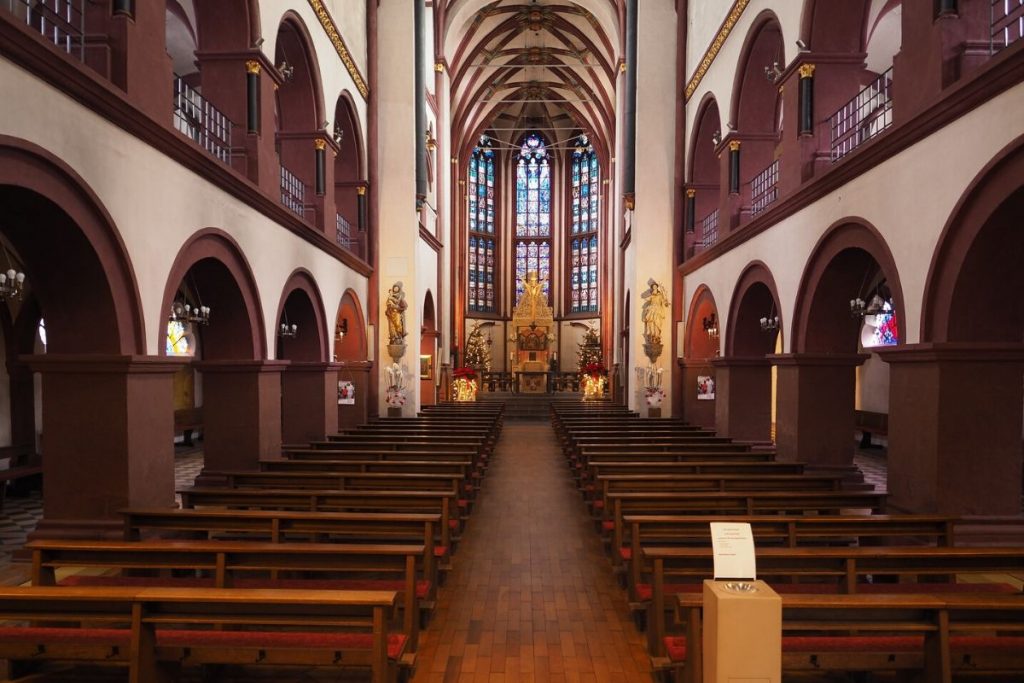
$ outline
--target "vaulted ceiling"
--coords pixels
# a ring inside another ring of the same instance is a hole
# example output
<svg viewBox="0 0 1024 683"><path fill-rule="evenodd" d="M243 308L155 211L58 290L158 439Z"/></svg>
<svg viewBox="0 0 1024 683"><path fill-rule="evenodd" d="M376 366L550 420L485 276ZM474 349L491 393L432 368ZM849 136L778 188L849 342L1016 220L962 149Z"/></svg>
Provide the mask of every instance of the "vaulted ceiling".
<svg viewBox="0 0 1024 683"><path fill-rule="evenodd" d="M555 147L565 146L580 132L587 133L594 145L607 151L614 137L616 88L623 48L621 30L624 18L622 0L435 0L435 13L442 33L440 38L450 75L453 148L464 155L484 131L503 143L515 145L524 132L540 130Z"/></svg>

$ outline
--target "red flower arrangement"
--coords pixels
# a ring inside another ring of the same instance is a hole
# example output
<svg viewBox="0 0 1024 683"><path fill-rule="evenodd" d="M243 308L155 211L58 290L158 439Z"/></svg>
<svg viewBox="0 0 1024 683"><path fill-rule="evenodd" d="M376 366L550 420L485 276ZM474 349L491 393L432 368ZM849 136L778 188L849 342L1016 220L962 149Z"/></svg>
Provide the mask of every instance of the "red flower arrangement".
<svg viewBox="0 0 1024 683"><path fill-rule="evenodd" d="M462 367L460 368L456 368L453 372L453 378L457 380L460 379L470 379L475 380L477 374L475 369L470 367Z"/></svg>
<svg viewBox="0 0 1024 683"><path fill-rule="evenodd" d="M587 365L582 369L581 374L587 375L594 379L597 379L606 374L606 369L601 362L596 363L591 363Z"/></svg>

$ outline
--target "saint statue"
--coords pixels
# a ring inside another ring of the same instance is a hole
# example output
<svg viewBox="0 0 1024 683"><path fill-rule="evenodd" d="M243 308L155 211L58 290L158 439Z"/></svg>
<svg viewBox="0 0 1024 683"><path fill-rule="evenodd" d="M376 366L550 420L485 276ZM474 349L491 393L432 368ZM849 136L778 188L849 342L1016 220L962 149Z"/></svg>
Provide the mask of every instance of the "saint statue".
<svg viewBox="0 0 1024 683"><path fill-rule="evenodd" d="M385 313L388 324L390 345L404 345L404 339L407 334L405 324L405 312L407 308L402 282L397 282L391 288L386 303Z"/></svg>
<svg viewBox="0 0 1024 683"><path fill-rule="evenodd" d="M642 309L642 320L644 324L644 335L646 343L655 344L661 344L662 325L665 315L665 310L669 305L661 286L652 279L649 281L650 289L642 294L644 301Z"/></svg>

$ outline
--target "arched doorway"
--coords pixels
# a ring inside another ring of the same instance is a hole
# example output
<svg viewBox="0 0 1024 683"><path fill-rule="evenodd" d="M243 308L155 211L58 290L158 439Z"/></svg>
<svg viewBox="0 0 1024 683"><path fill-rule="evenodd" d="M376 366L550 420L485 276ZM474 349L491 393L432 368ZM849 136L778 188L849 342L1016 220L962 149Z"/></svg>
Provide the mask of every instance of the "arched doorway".
<svg viewBox="0 0 1024 683"><path fill-rule="evenodd" d="M256 469L259 458L280 457L281 372L285 364L265 360L267 346L257 288L249 266L237 245L225 232L207 228L195 234L185 243L175 260L167 280L161 309L168 316L157 321L162 354L188 362L195 373L196 396L204 435L204 470ZM181 322L180 333L193 336L197 341L195 354L183 356L172 346L170 332ZM209 310L208 323L195 313L197 306Z"/></svg>
<svg viewBox="0 0 1024 683"><path fill-rule="evenodd" d="M683 417L689 423L709 428L715 428L715 403L717 399L716 382L716 369L712 363L720 354L719 336L720 324L717 306L713 294L708 287L701 285L692 298L687 319L683 366Z"/></svg>
<svg viewBox="0 0 1024 683"><path fill-rule="evenodd" d="M337 432L336 387L337 368L327 360L328 349L326 316L318 287L308 271L298 269L289 277L282 294L276 327L277 339L277 359L290 362L282 375L281 397L282 439L284 443L305 443L315 440L323 440L326 436Z"/></svg>
<svg viewBox="0 0 1024 683"><path fill-rule="evenodd" d="M337 407L337 419L339 428L343 430L363 424L368 420L368 407L372 402L369 395L372 363L367 360L367 341L365 322L362 307L356 294L351 290L347 290L342 297L338 307L335 322L334 349L334 359L339 365L337 379L339 391Z"/></svg>
<svg viewBox="0 0 1024 683"><path fill-rule="evenodd" d="M434 302L432 293L428 290L423 303L423 323L421 327L421 332L419 366L421 405L434 405L437 401L436 397L437 377L437 353L440 334L437 329Z"/></svg>
<svg viewBox="0 0 1024 683"><path fill-rule="evenodd" d="M949 218L933 257L923 302L921 343L884 354L891 367L890 484L891 501L903 510L957 514L1021 514L1022 416L1024 409L1024 298L1020 294L1024 289L1024 235L1019 226L1024 209L1024 140L1019 140L995 158L964 193Z"/></svg>
<svg viewBox="0 0 1024 683"><path fill-rule="evenodd" d="M34 451L38 429L45 485L44 518L37 533L63 533L71 527L86 534L117 525L116 510L134 504L172 504L174 487L170 413L172 364L146 360L144 323L134 273L114 223L91 189L65 164L32 143L0 135L0 206L4 207L0 236L5 252L0 268L25 272L20 293L9 292L5 297L11 333L5 336L7 355L20 354L8 367L12 400L12 434ZM46 317L46 345L37 342L40 318ZM38 392L42 393L41 410L36 414ZM37 392L32 372L40 373Z"/></svg>
<svg viewBox="0 0 1024 683"><path fill-rule="evenodd" d="M757 261L750 264L739 278L731 300L723 357L713 362L716 372L715 424L719 433L737 440L765 442L771 440L774 402L773 370L767 356L780 350L781 324L778 297L774 280L769 270L763 263Z"/></svg>
<svg viewBox="0 0 1024 683"><path fill-rule="evenodd" d="M804 270L794 310L792 353L772 357L778 368L778 402L777 441L780 458L806 461L820 467L850 468L853 464L857 410L884 416L888 411L888 372L876 353L877 346L898 344L898 325L905 309L899 277L891 252L875 228L859 219L844 219L829 229L817 245Z"/></svg>

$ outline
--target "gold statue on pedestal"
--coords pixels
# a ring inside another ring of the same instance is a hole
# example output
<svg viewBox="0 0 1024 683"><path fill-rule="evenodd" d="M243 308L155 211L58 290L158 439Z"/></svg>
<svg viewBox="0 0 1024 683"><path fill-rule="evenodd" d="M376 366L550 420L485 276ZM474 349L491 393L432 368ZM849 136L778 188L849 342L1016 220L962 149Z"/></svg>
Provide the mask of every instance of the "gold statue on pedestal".
<svg viewBox="0 0 1024 683"><path fill-rule="evenodd" d="M521 280L523 292L514 308L510 341L513 345L510 356L512 373L521 373L517 381L520 391L543 393L547 388L547 381L550 362L550 348L555 339L553 310L548 304L544 288L545 282L539 278L537 271L531 271Z"/></svg>
<svg viewBox="0 0 1024 683"><path fill-rule="evenodd" d="M663 351L662 336L662 327L665 316L665 311L670 305L660 284L652 279L648 279L649 289L641 295L644 300L642 311L642 320L644 324L644 352L653 365Z"/></svg>

